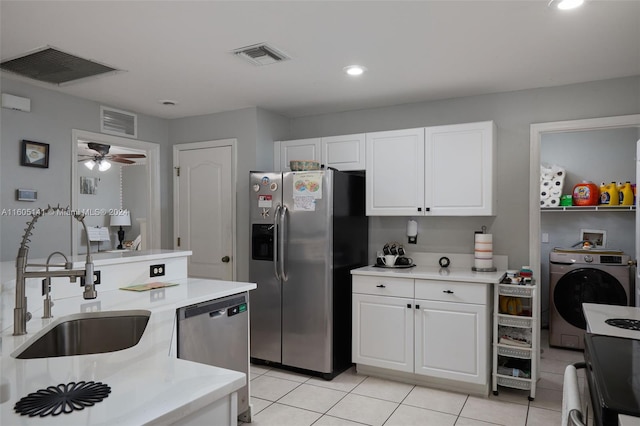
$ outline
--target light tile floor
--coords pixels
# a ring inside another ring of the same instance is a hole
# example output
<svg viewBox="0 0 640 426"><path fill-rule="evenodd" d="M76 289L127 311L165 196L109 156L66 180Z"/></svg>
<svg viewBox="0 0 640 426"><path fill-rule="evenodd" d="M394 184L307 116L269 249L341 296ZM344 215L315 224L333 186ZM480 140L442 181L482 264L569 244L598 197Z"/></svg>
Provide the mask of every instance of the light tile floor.
<svg viewBox="0 0 640 426"><path fill-rule="evenodd" d="M450 392L381 379L359 374L352 368L330 381L257 365L251 365L251 386L254 426L347 426L351 425L394 426L428 425L439 426L488 426L492 425L519 426L549 426L560 425L563 376L565 365L583 360L582 352L549 348L547 333L544 329L541 335L541 368L534 401L528 401L529 392L500 387L498 396L479 397Z"/></svg>

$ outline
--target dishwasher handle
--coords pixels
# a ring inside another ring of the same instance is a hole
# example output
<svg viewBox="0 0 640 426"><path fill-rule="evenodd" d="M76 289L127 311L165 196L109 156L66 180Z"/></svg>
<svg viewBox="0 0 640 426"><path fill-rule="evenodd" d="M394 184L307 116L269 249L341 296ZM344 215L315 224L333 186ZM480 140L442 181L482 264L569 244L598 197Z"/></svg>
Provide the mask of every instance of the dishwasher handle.
<svg viewBox="0 0 640 426"><path fill-rule="evenodd" d="M210 301L178 309L179 315L179 321L200 315L208 315L213 318L222 315L229 308L244 304L247 304L247 296L243 294L239 296L233 296L225 298L212 300Z"/></svg>

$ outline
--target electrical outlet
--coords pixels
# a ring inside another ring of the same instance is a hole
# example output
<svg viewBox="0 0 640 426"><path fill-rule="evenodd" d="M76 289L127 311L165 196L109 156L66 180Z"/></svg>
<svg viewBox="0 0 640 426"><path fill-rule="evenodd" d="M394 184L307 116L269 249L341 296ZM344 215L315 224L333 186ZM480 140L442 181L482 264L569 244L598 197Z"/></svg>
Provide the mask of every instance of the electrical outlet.
<svg viewBox="0 0 640 426"><path fill-rule="evenodd" d="M97 301L93 302L81 304L81 312L85 313L86 312L96 312L101 311L101 303L100 301Z"/></svg>
<svg viewBox="0 0 640 426"><path fill-rule="evenodd" d="M155 265L151 265L150 268L150 277L154 277L163 276L165 275L165 264L159 264Z"/></svg>
<svg viewBox="0 0 640 426"><path fill-rule="evenodd" d="M154 289L150 291L150 302L156 302L165 299L165 289L161 288L162 289Z"/></svg>
<svg viewBox="0 0 640 426"><path fill-rule="evenodd" d="M99 270L95 270L93 276L94 280L93 284L96 285L101 283L101 273ZM85 278L83 277L81 277L81 286L84 286L85 284Z"/></svg>

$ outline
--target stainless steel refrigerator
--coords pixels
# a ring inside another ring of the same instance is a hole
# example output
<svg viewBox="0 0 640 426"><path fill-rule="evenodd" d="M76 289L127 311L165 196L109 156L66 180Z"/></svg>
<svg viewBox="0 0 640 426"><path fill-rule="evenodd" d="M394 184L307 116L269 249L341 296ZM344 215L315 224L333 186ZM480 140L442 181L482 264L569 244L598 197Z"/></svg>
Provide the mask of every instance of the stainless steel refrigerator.
<svg viewBox="0 0 640 426"><path fill-rule="evenodd" d="M296 370L303 370L330 379L351 365L351 279L350 270L368 264L368 221L365 215L365 182L363 174L324 170L303 172L250 172L250 191L251 258L249 264L249 280L257 283L257 289L251 292L251 357L253 362L266 363Z"/></svg>

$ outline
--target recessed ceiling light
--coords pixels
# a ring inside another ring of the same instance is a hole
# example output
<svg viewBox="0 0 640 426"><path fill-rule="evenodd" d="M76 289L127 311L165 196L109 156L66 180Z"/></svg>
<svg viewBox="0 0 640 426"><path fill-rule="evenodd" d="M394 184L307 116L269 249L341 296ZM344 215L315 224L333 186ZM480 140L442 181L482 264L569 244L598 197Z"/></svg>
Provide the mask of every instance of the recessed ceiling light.
<svg viewBox="0 0 640 426"><path fill-rule="evenodd" d="M159 102L163 105L168 106L176 106L177 104L177 102L172 100L162 100Z"/></svg>
<svg viewBox="0 0 640 426"><path fill-rule="evenodd" d="M581 6L584 2L584 0L552 0L548 3L550 7L555 7L561 10L568 10L576 8Z"/></svg>
<svg viewBox="0 0 640 426"><path fill-rule="evenodd" d="M351 76L357 76L361 75L367 70L365 67L358 65L351 65L343 68L344 72Z"/></svg>

